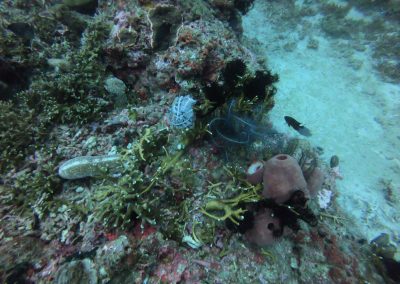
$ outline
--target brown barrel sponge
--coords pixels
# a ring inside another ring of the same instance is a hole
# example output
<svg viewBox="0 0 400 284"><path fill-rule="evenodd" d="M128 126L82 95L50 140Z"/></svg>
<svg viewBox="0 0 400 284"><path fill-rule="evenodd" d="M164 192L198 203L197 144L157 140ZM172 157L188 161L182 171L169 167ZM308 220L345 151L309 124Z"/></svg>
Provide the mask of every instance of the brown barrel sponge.
<svg viewBox="0 0 400 284"><path fill-rule="evenodd" d="M279 219L273 216L272 210L268 209L263 209L257 213L254 217L254 225L250 230L246 231L245 236L248 241L256 245L261 246L265 246L273 244L277 238L281 235L281 229Z"/></svg>
<svg viewBox="0 0 400 284"><path fill-rule="evenodd" d="M309 191L310 195L311 198L316 197L318 193L321 189L325 179L325 176L322 170L318 168L315 168L311 175L308 177L307 182L307 187Z"/></svg>
<svg viewBox="0 0 400 284"><path fill-rule="evenodd" d="M305 192L305 195L308 199L309 195L307 188L307 184L305 180L301 169L296 159L288 155L280 154L273 157L266 162L264 164L263 184L264 188L262 192L262 196L273 200L277 203L283 203L290 199L291 195L297 190L301 190Z"/></svg>

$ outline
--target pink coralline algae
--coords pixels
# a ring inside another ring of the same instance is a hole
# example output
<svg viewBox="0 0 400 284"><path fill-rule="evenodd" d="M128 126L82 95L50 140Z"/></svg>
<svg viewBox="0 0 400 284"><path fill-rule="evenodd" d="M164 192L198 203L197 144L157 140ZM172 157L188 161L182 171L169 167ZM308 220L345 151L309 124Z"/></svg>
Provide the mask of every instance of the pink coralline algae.
<svg viewBox="0 0 400 284"><path fill-rule="evenodd" d="M158 266L154 274L159 278L162 283L177 283L183 281L185 277L185 272L188 266L188 261L183 258L181 254L169 248L161 248L159 258L161 258L161 262Z"/></svg>
<svg viewBox="0 0 400 284"><path fill-rule="evenodd" d="M130 14L124 11L118 11L115 17L114 18L114 25L112 28L111 32L111 36L114 40L115 38L119 39L119 35L122 29L128 28L129 30L129 21L128 21Z"/></svg>

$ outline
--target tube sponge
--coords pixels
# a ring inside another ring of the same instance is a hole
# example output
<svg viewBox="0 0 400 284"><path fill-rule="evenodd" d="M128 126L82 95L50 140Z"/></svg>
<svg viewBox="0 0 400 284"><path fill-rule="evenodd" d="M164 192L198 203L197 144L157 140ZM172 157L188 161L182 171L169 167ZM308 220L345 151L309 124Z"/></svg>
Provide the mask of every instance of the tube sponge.
<svg viewBox="0 0 400 284"><path fill-rule="evenodd" d="M311 174L307 179L308 190L309 190L311 198L316 197L318 193L321 189L325 179L325 176L322 170L318 168L315 168L313 172Z"/></svg>
<svg viewBox="0 0 400 284"><path fill-rule="evenodd" d="M272 210L268 209L264 209L256 213L254 220L254 225L250 230L246 231L245 236L248 241L259 246L265 246L273 244L277 238L281 233L281 227L280 222L278 218L274 217Z"/></svg>
<svg viewBox="0 0 400 284"><path fill-rule="evenodd" d="M264 167L263 184L264 188L262 192L262 197L274 200L277 203L283 203L289 200L292 195L295 191L300 190L304 192L307 198L309 195L306 180L305 180L301 169L296 159L288 155L280 154L273 157L264 163Z"/></svg>

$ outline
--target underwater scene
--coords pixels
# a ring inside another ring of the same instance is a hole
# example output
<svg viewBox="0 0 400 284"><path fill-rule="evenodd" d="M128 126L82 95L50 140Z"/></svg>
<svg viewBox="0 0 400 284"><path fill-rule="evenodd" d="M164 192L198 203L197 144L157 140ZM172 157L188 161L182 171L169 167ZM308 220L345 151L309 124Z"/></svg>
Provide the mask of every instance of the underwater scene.
<svg viewBox="0 0 400 284"><path fill-rule="evenodd" d="M0 283L56 283L60 284L129 283L147 284L154 283L305 283L309 284L400 283L400 0L0 0Z"/></svg>

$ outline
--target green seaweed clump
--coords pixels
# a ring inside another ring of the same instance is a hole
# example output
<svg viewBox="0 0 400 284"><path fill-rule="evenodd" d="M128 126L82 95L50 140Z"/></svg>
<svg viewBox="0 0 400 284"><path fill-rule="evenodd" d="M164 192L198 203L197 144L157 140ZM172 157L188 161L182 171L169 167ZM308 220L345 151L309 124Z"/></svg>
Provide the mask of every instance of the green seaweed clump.
<svg viewBox="0 0 400 284"><path fill-rule="evenodd" d="M183 138L181 147L171 147L172 143L168 140L169 132L164 128L150 127L145 129L138 139L119 152L122 168L119 175L112 177L108 176L100 179L93 189L93 203L97 205L93 210L96 219L102 222L104 226L111 228L126 229L131 228L139 222L146 222L152 225L156 225L162 234L169 238L181 241L185 226L188 222L190 205L189 199L196 184L196 171L192 169L190 160L185 158L186 146L190 144L197 135L191 134Z"/></svg>
<svg viewBox="0 0 400 284"><path fill-rule="evenodd" d="M57 163L56 159L45 161L36 169L32 171L26 170L19 173L8 188L9 199L9 203L19 208L20 212L33 212L41 220L48 213L52 211L63 200L55 200L54 197L61 189L62 183L55 170Z"/></svg>
<svg viewBox="0 0 400 284"><path fill-rule="evenodd" d="M177 159L170 160L170 156L167 156L163 159L156 159L165 153L162 149L162 145L166 144L166 137L167 131L164 129L158 130L154 127L145 129L140 138L121 151L120 155L121 171L120 175L113 179L108 176L104 178L95 190L94 201L101 205L94 208L95 216L102 221L105 226L112 227L120 227L125 228L133 225L137 218L145 219L149 223L154 224L153 216L157 216L156 211L158 211L158 200L151 189L161 180L161 176L165 175L170 168L174 165ZM146 168L155 167L154 171L149 175L144 173Z"/></svg>
<svg viewBox="0 0 400 284"><path fill-rule="evenodd" d="M101 221L106 226L115 228L118 227L126 228L132 226L136 217L143 215L143 210L147 209L145 201L140 193L145 179L143 172L140 171L138 167L138 158L134 155L124 156L124 171L121 177L114 180L107 179L103 184L96 188L93 197L97 205L94 211L96 218Z"/></svg>
<svg viewBox="0 0 400 284"><path fill-rule="evenodd" d="M19 164L23 159L32 149L31 143L33 142L34 131L32 127L32 113L22 108L17 107L10 102L6 102L0 101L0 147L1 151L0 160L0 172L4 172Z"/></svg>
<svg viewBox="0 0 400 284"><path fill-rule="evenodd" d="M103 84L105 76L105 67L102 63L102 49L107 35L109 31L109 26L99 20L90 23L81 40L82 44L80 48L75 49L66 42L62 44L54 44L50 50L51 56L48 61L49 65L53 67L33 78L32 83L29 89L18 94L19 98L26 103L27 106L34 110L39 120L40 125L46 127L54 123L85 123L99 117L106 109L110 102L107 97Z"/></svg>

